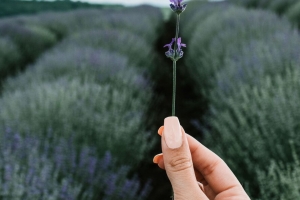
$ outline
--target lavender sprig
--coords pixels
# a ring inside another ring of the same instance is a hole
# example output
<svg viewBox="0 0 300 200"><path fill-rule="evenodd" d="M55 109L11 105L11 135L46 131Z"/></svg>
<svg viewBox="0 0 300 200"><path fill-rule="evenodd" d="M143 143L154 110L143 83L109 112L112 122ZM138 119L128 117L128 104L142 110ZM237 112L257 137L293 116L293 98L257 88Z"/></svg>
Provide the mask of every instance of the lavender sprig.
<svg viewBox="0 0 300 200"><path fill-rule="evenodd" d="M175 109L176 89L176 63L179 59L183 57L184 52L182 51L181 47L186 47L186 44L182 43L181 42L181 37L179 37L179 30L180 14L186 9L187 5L188 4L182 4L182 0L170 0L171 4L170 5L171 9L177 14L176 31L176 34L174 39L173 37L171 43L164 45L164 47L168 47L169 48L167 52L165 52L165 55L173 61L173 86L172 105L172 116L175 116ZM174 49L173 47L174 45Z"/></svg>
<svg viewBox="0 0 300 200"><path fill-rule="evenodd" d="M171 9L177 14L176 31L175 38L172 38L172 42L163 46L169 48L167 52L165 52L165 55L173 61L173 86L172 105L172 116L175 116L175 108L176 88L176 63L179 59L183 57L184 52L182 51L181 47L186 47L186 44L182 43L181 42L181 37L179 37L180 14L186 9L187 5L188 4L182 4L182 0L170 0L171 4L170 5ZM171 198L174 199L174 192L172 192L172 194ZM174 48L172 48L173 46L174 44Z"/></svg>

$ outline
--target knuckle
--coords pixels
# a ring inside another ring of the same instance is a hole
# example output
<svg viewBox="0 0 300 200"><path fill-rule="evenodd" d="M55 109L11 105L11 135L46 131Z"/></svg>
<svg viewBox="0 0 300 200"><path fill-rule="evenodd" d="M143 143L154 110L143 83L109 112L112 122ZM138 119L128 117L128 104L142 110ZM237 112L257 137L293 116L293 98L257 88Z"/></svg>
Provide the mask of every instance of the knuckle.
<svg viewBox="0 0 300 200"><path fill-rule="evenodd" d="M175 156L170 160L169 164L170 170L174 172L183 171L187 169L192 167L193 164L191 158L189 158L181 156Z"/></svg>
<svg viewBox="0 0 300 200"><path fill-rule="evenodd" d="M217 160L209 164L203 168L202 172L203 176L208 176L210 175L216 170L217 166L218 166L224 161L220 159Z"/></svg>

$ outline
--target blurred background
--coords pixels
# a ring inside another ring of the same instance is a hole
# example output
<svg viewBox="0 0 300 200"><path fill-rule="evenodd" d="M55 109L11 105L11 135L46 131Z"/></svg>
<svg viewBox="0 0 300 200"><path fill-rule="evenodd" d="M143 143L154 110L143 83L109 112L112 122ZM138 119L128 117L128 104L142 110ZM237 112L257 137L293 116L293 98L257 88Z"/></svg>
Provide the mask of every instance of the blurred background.
<svg viewBox="0 0 300 200"><path fill-rule="evenodd" d="M71 1L35 1L1 0L0 7L0 199L7 200L157 200L170 199L171 187L165 172L152 163L153 156L161 151L157 130L163 123L164 118L171 115L172 81L172 62L164 56L164 45L170 42L175 33L175 16L168 7L169 1ZM300 34L300 2L296 0L228 0L224 1L189 1L187 9L181 16L180 36L187 46L184 57L177 64L177 91L176 114L185 130L223 158L234 172L253 200L291 200L300 199Z"/></svg>

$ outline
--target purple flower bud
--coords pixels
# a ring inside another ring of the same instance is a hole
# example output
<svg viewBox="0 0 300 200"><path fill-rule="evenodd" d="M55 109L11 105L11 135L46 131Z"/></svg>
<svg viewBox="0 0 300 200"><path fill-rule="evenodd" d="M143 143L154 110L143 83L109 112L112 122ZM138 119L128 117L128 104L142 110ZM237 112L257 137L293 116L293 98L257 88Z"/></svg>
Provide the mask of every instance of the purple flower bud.
<svg viewBox="0 0 300 200"><path fill-rule="evenodd" d="M171 9L176 13L179 14L183 12L186 8L187 6L187 4L182 4L182 1L184 0L171 0L169 1L173 4L170 4Z"/></svg>

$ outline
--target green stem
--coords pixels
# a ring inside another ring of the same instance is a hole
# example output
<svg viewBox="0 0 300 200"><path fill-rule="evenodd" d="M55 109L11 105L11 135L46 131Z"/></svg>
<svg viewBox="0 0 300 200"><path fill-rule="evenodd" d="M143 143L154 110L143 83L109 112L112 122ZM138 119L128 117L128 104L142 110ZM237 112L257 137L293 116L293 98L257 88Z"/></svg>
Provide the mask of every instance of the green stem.
<svg viewBox="0 0 300 200"><path fill-rule="evenodd" d="M172 116L175 116L175 107L176 91L176 61L173 61L173 90L172 105Z"/></svg>
<svg viewBox="0 0 300 200"><path fill-rule="evenodd" d="M175 116L175 107L176 91L176 60L174 60L173 63L173 87L172 104L172 116ZM181 14L177 14L176 31L175 40L175 44L174 48L175 52L175 56L177 57L177 43L179 32L180 15Z"/></svg>
<svg viewBox="0 0 300 200"><path fill-rule="evenodd" d="M179 33L179 28L180 18L180 14L177 14L177 18L176 29L176 41L177 41ZM176 43L176 45L177 45L177 44Z"/></svg>

